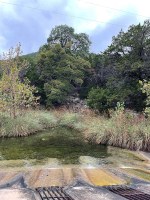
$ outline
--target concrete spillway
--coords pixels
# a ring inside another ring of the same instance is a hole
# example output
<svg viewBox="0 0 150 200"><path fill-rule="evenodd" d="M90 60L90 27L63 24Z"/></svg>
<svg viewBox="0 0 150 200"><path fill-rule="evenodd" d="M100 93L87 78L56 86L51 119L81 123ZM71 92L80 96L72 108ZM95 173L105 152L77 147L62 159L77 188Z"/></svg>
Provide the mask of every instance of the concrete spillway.
<svg viewBox="0 0 150 200"><path fill-rule="evenodd" d="M45 177L49 171L43 171L44 175L36 171L37 174L36 179L30 180L34 187L28 186L25 182L24 177L21 176L15 179L15 178L8 182L0 186L0 199L5 200L11 199L12 200L53 200L58 199L63 200L61 199L72 200L96 200L94 199L101 200L117 200L115 199L126 200L128 199L133 200L140 200L142 195L142 200L146 200L150 199L150 184L148 183L133 185L127 186L123 185L117 186L116 185L112 186L105 186L107 187L97 186L93 185L86 182L88 180L96 180L92 178L97 174L97 181L98 177L103 180L105 179L104 183L95 181L97 182L95 183L106 184L108 179L109 180L116 184L121 181L116 182L116 178L108 172L98 169L94 169L94 171L90 169L85 169L84 173L86 173L81 177L85 178L85 174L89 177L85 180L75 180L70 184L66 186L61 187L57 186L50 186L50 184L55 185L57 177L53 183L53 178L50 183L49 177L46 181ZM54 175L62 173L61 169L51 169L51 172L55 172ZM83 172L78 170L77 174L81 176ZM3 181L7 179L8 176L3 175ZM65 182L57 182L57 185L59 184L63 185ZM66 172L69 176L68 170L68 168ZM42 187L37 187L38 185L42 185ZM43 182L45 185L43 188ZM47 183L49 187L46 187ZM58 180L61 181L61 179Z"/></svg>
<svg viewBox="0 0 150 200"><path fill-rule="evenodd" d="M107 185L122 184L123 180L120 179L109 172L103 169L93 168L95 169L79 168L70 168L66 167L67 168L42 169L30 170L24 171L23 175L24 175L25 180L31 188L39 187L58 186L65 186L71 184L73 181L78 180L82 180L92 185L99 186ZM17 175L18 171L11 172L1 171L0 174L0 184L3 184L7 182Z"/></svg>

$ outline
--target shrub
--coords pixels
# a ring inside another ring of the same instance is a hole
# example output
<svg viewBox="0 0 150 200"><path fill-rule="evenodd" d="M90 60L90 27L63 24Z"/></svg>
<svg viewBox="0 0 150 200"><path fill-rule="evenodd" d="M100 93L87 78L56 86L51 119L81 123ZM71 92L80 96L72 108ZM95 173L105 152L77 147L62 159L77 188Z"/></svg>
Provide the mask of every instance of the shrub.
<svg viewBox="0 0 150 200"><path fill-rule="evenodd" d="M104 113L104 112L108 113L110 108L114 107L116 100L115 101L115 96L111 94L109 90L108 89L98 88L91 88L93 89L89 92L88 96L87 103L89 107L99 111L100 113Z"/></svg>

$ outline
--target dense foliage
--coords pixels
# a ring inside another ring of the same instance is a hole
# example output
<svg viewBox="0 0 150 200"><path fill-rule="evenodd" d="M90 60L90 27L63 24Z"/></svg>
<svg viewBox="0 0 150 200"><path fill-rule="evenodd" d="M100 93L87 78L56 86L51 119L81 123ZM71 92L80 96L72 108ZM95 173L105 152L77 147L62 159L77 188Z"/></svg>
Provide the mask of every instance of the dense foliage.
<svg viewBox="0 0 150 200"><path fill-rule="evenodd" d="M107 49L107 50L100 55L96 55L92 54L90 59L92 64L93 71L93 78L91 82L92 87L97 86L103 88L107 88L114 97L112 98L113 102L112 103L112 107L116 101L125 102L125 106L128 108L133 109L137 111L141 111L145 108L146 98L146 93L143 93L139 81L143 81L144 79L148 81L150 78L150 69L149 65L150 61L150 37L149 39L150 31L150 22L146 20L142 26L141 24L130 26L127 32L120 31L118 35L112 39L112 43ZM95 94L96 99L97 94Z"/></svg>
<svg viewBox="0 0 150 200"><path fill-rule="evenodd" d="M55 45L44 50L39 53L39 56L37 64L39 74L39 78L42 82L43 84L43 88L47 98L46 97L46 102L48 106L55 105L59 105L65 103L69 94L75 93L78 88L82 85L84 78L84 73L86 69L90 67L90 63L82 58L81 57L66 53L65 49L64 49L58 44Z"/></svg>
<svg viewBox="0 0 150 200"><path fill-rule="evenodd" d="M124 102L125 108L133 109L140 112L149 106L147 102L148 94L142 90L142 86L140 81L150 81L150 37L149 39L150 31L150 21L145 21L144 24L132 25L125 33L122 29L118 35L113 37L111 45L103 52L99 54L89 53L89 48L91 43L88 36L84 33L76 34L73 28L66 25L57 26L51 31L46 44L43 45L36 54L32 54L25 57L30 61L30 66L26 74L32 84L36 86L41 97L41 103L50 106L56 106L66 104L70 95L79 96L81 98L86 99L89 106L102 112L109 112L110 109L115 108L118 102Z"/></svg>
<svg viewBox="0 0 150 200"><path fill-rule="evenodd" d="M141 88L143 93L145 93L147 97L146 100L146 106L144 112L146 116L149 116L150 114L150 80L149 82L145 81L142 81L144 82L140 82L142 86L142 88Z"/></svg>
<svg viewBox="0 0 150 200"><path fill-rule="evenodd" d="M55 26L57 27L53 28L47 40L48 44L49 45L51 46L56 44L60 44L62 48L63 48L67 51L65 52L70 52L76 55L78 55L84 57L88 56L89 52L89 47L91 43L87 34L83 33L78 33L80 34L75 33L74 29L73 28L66 25L62 25L58 26Z"/></svg>

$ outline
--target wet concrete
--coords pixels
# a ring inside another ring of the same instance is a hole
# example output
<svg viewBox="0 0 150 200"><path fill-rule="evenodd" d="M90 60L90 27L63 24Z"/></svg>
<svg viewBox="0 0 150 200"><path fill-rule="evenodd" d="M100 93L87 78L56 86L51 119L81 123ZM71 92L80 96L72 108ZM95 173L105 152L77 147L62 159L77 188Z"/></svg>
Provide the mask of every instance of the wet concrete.
<svg viewBox="0 0 150 200"><path fill-rule="evenodd" d="M61 166L57 164L53 165L48 165L33 167L29 165L24 168L1 168L0 175L0 199L5 200L41 200L35 191L35 188L39 187L60 186L65 187L65 191L75 200L84 200L82 199L91 200L114 200L118 199L121 200L125 200L125 198L119 196L105 189L101 186L115 185L130 184L134 188L144 192L150 194L150 183L125 172L122 168L107 167L105 166L95 167L91 166L91 159L90 160L90 164L83 156L82 161L82 165L66 165ZM95 166L98 164L95 161ZM93 163L95 160L92 160Z"/></svg>
<svg viewBox="0 0 150 200"><path fill-rule="evenodd" d="M64 168L61 172L61 169L57 169L42 171L34 171L33 175L36 177L31 177L32 180L30 180L30 185L28 185L27 181L27 177L23 174L18 175L13 178L7 182L3 183L0 187L0 199L5 200L41 200L39 196L33 187L37 187L42 186L40 187L55 185L61 185L66 184L68 179L70 183L70 181L74 179L72 179L72 173L71 169L66 168L66 172ZM116 177L114 175L107 171L98 169L82 169L81 171L77 173L80 176L77 176L71 184L67 185L64 187L64 191L75 200L84 200L82 199L91 200L114 200L118 199L120 200L124 200L126 199L109 191L103 187L94 185L92 182L87 182L87 180L92 180L93 177L94 179L97 172L97 178L100 182L102 185L107 185L107 181L113 180L114 181ZM150 194L150 183L144 183L139 181L137 184L131 184L130 186L133 188L146 193ZM62 174L57 180L57 176L60 175L60 172L65 174L66 176L66 182L61 182L62 180ZM51 175L55 176L55 178L51 180L51 176L45 180L45 178L48 174ZM5 177L9 177L9 175L7 176L2 176ZM85 175L82 175L84 171ZM95 180L93 182L98 183ZM27 174L30 175L32 174ZM84 176L84 181L83 179Z"/></svg>
<svg viewBox="0 0 150 200"><path fill-rule="evenodd" d="M67 168L42 169L31 170L25 171L23 173L23 175L26 182L30 188L42 187L55 186L64 186L69 185L76 180L80 179L88 183L96 186L111 185L123 184L124 183L123 179L119 178L112 173L106 170L97 168L92 169L82 168L70 168L66 167ZM15 172L1 171L0 174L0 185L4 184L14 178L19 172Z"/></svg>
<svg viewBox="0 0 150 200"><path fill-rule="evenodd" d="M103 188L96 188L89 186L80 186L76 185L76 186L66 188L65 190L67 193L68 194L75 200L84 200L82 199L91 200L115 200L119 198L119 200L126 200L126 199L120 196L114 194Z"/></svg>

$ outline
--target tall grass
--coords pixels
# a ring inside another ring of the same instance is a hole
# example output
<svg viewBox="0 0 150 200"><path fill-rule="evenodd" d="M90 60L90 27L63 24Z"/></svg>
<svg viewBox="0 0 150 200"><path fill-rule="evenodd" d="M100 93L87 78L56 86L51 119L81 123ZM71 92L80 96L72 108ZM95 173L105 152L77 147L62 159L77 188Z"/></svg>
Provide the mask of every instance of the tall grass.
<svg viewBox="0 0 150 200"><path fill-rule="evenodd" d="M65 110L49 111L39 110L37 111L27 111L24 115L17 118L13 119L4 113L0 115L0 137L6 137L25 136L54 127L58 126L62 127L65 126L77 130L77 133L81 132L80 136L85 138L84 139L88 142L96 144L103 144L125 148L135 150L139 150L150 151L150 119L147 119L142 115L137 114L130 111L126 111L116 112L112 113L111 118L107 118L103 116L96 115L91 111L87 110L86 112L79 113L75 113L71 111Z"/></svg>
<svg viewBox="0 0 150 200"><path fill-rule="evenodd" d="M57 120L55 116L51 113L46 111L29 111L25 113L25 114L14 119L10 117L5 113L1 113L0 116L0 137L10 137L23 136L27 136L36 132L45 130L46 129L56 126L57 122Z"/></svg>
<svg viewBox="0 0 150 200"><path fill-rule="evenodd" d="M114 113L110 119L102 117L91 117L86 116L85 121L86 129L85 133L85 137L91 142L99 144L105 144L113 146L135 150L140 150L149 151L150 153L150 120L145 118L141 115L138 115L134 113L129 111L124 111L126 112Z"/></svg>

